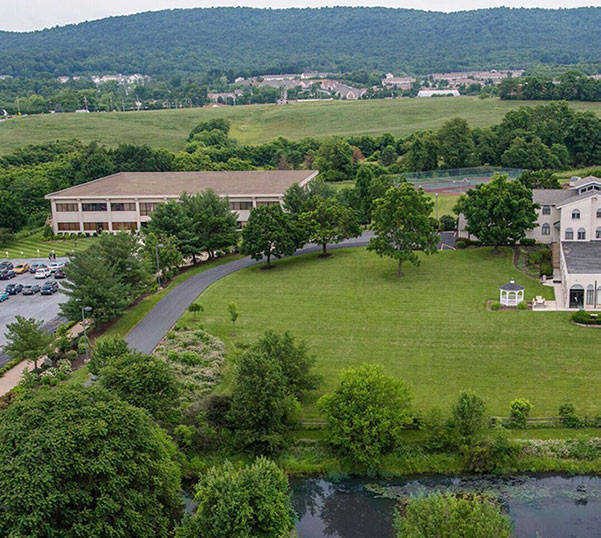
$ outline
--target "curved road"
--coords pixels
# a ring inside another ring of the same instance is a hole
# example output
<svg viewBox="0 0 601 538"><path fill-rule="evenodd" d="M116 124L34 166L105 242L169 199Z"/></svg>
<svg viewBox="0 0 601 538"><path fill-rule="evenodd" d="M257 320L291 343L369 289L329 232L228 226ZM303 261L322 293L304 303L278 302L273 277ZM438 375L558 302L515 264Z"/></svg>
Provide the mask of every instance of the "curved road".
<svg viewBox="0 0 601 538"><path fill-rule="evenodd" d="M252 260L248 257L217 266L194 275L177 286L162 299L132 330L125 339L131 349L146 353L151 353L171 328L184 313L192 302L213 283L234 272L264 262ZM329 250L344 248L366 246L373 235L371 232L364 232L362 236L344 241L338 244L329 246ZM294 256L317 252L321 252L321 246L309 244L295 252ZM454 234L450 232L442 232L441 239L442 244L449 246L454 246Z"/></svg>

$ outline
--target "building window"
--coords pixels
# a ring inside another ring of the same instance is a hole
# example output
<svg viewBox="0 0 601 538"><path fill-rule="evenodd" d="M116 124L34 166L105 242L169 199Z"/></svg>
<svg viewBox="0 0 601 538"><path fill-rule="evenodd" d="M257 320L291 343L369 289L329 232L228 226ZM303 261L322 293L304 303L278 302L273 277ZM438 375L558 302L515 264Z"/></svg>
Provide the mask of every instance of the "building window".
<svg viewBox="0 0 601 538"><path fill-rule="evenodd" d="M107 203L82 203L82 211L89 212L103 212L107 211Z"/></svg>
<svg viewBox="0 0 601 538"><path fill-rule="evenodd" d="M550 225L547 223L546 223L542 225L542 235L550 235Z"/></svg>
<svg viewBox="0 0 601 538"><path fill-rule="evenodd" d="M585 229L581 228L580 228L577 233L577 239L580 240L585 240L586 238L586 233Z"/></svg>
<svg viewBox="0 0 601 538"><path fill-rule="evenodd" d="M580 212L578 209L574 209L572 212L571 216L573 220L579 220L580 218Z"/></svg>
<svg viewBox="0 0 601 538"><path fill-rule="evenodd" d="M594 303L595 295L595 291L594 286L590 285L588 285L586 295L586 304L589 305L593 305Z"/></svg>
<svg viewBox="0 0 601 538"><path fill-rule="evenodd" d="M231 201L230 200L229 205L230 210L234 211L241 210L251 210L253 206L252 202L248 201Z"/></svg>
<svg viewBox="0 0 601 538"><path fill-rule="evenodd" d="M549 205L543 205L542 208L542 214L545 215L550 215L551 209Z"/></svg>
<svg viewBox="0 0 601 538"><path fill-rule="evenodd" d="M601 228L597 228L595 233L595 237L598 241L599 240L601 239Z"/></svg>
<svg viewBox="0 0 601 538"><path fill-rule="evenodd" d="M85 231L100 232L104 230L108 230L108 225L107 223L99 222L85 222L83 223L84 229Z"/></svg>
<svg viewBox="0 0 601 538"><path fill-rule="evenodd" d="M67 223L59 222L57 225L58 230L61 231L80 231L80 224L76 222L71 223Z"/></svg>
<svg viewBox="0 0 601 538"><path fill-rule="evenodd" d="M56 211L59 212L78 212L78 204L76 203L57 203L56 206Z"/></svg>
<svg viewBox="0 0 601 538"><path fill-rule="evenodd" d="M565 239L568 240L573 240L573 231L571 228L567 228L565 232Z"/></svg>
<svg viewBox="0 0 601 538"><path fill-rule="evenodd" d="M135 222L112 222L112 227L114 231L124 230L133 231L137 231L137 223Z"/></svg>
<svg viewBox="0 0 601 538"><path fill-rule="evenodd" d="M140 203L140 215L143 216L148 216L152 214L159 205L161 205L161 202L142 202L144 203Z"/></svg>
<svg viewBox="0 0 601 538"><path fill-rule="evenodd" d="M278 201L259 201L258 203L257 201L257 206L267 206L280 205L280 202Z"/></svg>
<svg viewBox="0 0 601 538"><path fill-rule="evenodd" d="M601 209L597 209L596 214L596 218L600 219L601 217Z"/></svg>
<svg viewBox="0 0 601 538"><path fill-rule="evenodd" d="M115 202L111 203L111 211L136 211L136 204L134 203L119 203L121 202L113 203Z"/></svg>

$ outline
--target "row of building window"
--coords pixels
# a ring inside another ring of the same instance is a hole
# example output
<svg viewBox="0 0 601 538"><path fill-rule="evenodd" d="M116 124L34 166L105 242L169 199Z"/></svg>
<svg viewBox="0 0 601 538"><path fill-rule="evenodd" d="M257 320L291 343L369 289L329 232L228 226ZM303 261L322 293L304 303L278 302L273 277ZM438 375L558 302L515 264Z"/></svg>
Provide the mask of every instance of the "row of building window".
<svg viewBox="0 0 601 538"><path fill-rule="evenodd" d="M136 211L136 204L127 202L122 203L120 202L113 202L109 205L111 206L111 211L119 212L120 211ZM91 211L107 211L107 203L82 203L82 211L90 212ZM78 203L56 203L56 212L78 212Z"/></svg>
<svg viewBox="0 0 601 538"><path fill-rule="evenodd" d="M104 230L108 230L108 223L98 222L84 222L83 227L84 231L93 231L98 232ZM115 231L119 230L136 231L137 229L137 222L112 222L112 229ZM60 222L57 225L58 231L80 231L80 224L77 222L70 223Z"/></svg>
<svg viewBox="0 0 601 538"><path fill-rule="evenodd" d="M565 240L574 240L574 231L570 228L565 229ZM577 232L577 240L586 240L586 229L580 228ZM596 229L595 234L595 239L601 239L601 227ZM545 229L545 225L543 225L542 232L543 235L549 235L550 229L547 224L547 229Z"/></svg>
<svg viewBox="0 0 601 538"><path fill-rule="evenodd" d="M579 220L581 215L580 210L576 209L574 209L571 214L571 218L574 220ZM544 205L542 208L542 214L545 215L550 215L550 209L551 209L549 205ZM601 219L601 208L596 210L596 218Z"/></svg>

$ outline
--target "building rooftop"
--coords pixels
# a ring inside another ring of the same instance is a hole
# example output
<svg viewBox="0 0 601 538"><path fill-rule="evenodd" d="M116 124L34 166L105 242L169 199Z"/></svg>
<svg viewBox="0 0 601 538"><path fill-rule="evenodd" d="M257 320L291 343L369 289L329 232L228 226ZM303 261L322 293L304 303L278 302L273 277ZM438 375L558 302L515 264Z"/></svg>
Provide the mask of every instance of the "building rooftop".
<svg viewBox="0 0 601 538"><path fill-rule="evenodd" d="M514 280L511 280L510 282L499 287L500 290L509 291L520 291L525 289L524 287L518 284L516 284Z"/></svg>
<svg viewBox="0 0 601 538"><path fill-rule="evenodd" d="M573 242L561 242L562 249L567 268L569 273L578 274L588 274L601 273L601 241L579 242L571 241Z"/></svg>
<svg viewBox="0 0 601 538"><path fill-rule="evenodd" d="M121 172L46 195L46 199L59 198L147 197L177 197L184 193L194 194L211 189L219 195L270 195L280 196L291 186L296 183L303 186L319 173L315 170L275 170L271 171L227 171L205 172Z"/></svg>
<svg viewBox="0 0 601 538"><path fill-rule="evenodd" d="M538 203L541 205L554 205L562 202L570 198L578 196L578 191L574 189L533 189L533 202Z"/></svg>

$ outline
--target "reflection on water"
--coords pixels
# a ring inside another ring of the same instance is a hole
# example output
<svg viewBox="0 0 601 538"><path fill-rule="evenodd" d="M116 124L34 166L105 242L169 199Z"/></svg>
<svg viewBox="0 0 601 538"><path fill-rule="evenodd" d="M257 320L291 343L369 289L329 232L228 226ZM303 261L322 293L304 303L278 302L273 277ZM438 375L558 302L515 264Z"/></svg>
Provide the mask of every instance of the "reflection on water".
<svg viewBox="0 0 601 538"><path fill-rule="evenodd" d="M294 507L299 517L297 527L299 538L337 537L342 538L386 538L394 536L393 525L394 508L398 499L437 491L470 492L485 492L498 498L514 522L517 537L567 538L572 537L584 538L601 537L601 477L523 476L507 478L435 477L389 481L376 481L368 479L347 479L335 482L319 479L297 479L292 481Z"/></svg>

